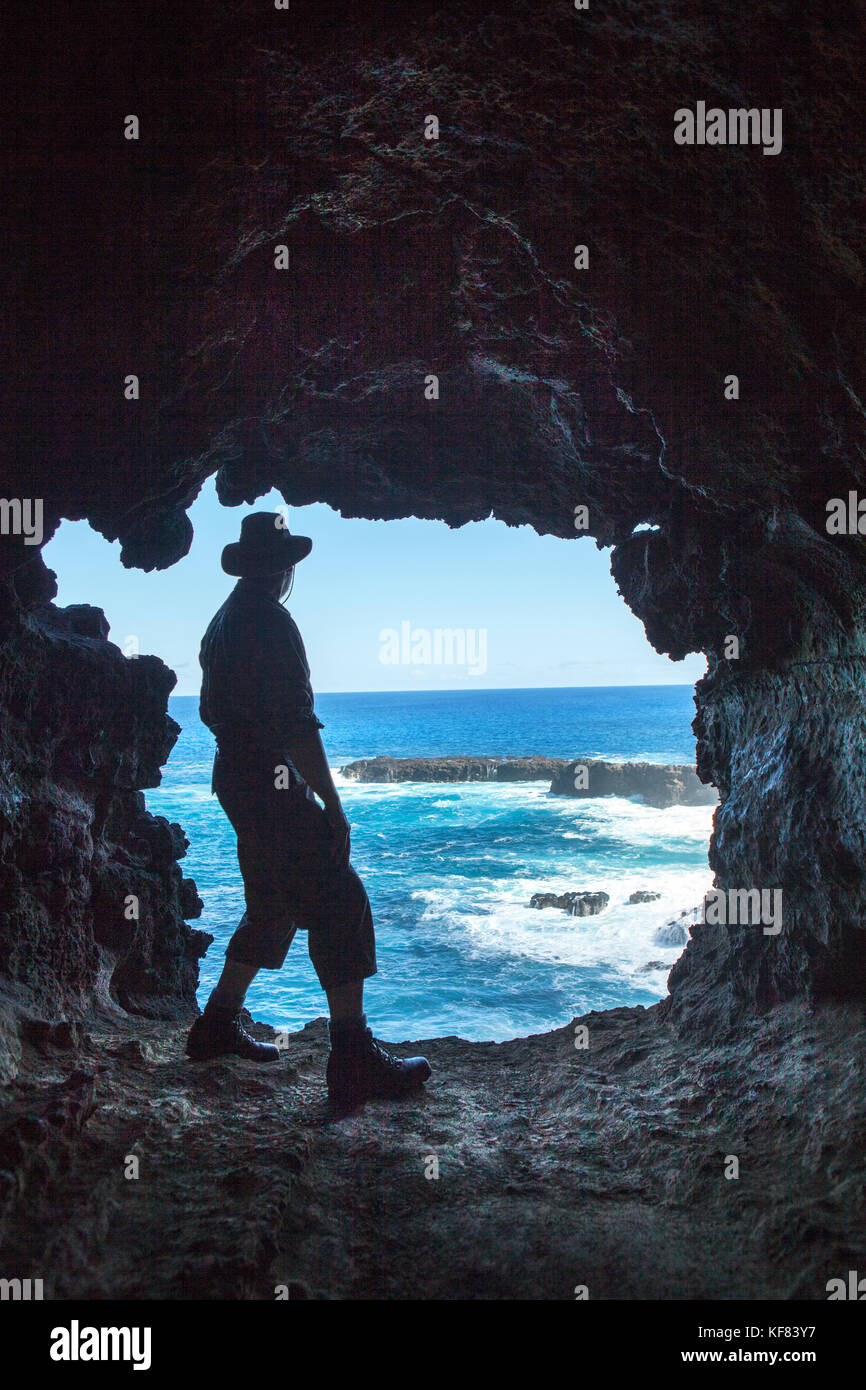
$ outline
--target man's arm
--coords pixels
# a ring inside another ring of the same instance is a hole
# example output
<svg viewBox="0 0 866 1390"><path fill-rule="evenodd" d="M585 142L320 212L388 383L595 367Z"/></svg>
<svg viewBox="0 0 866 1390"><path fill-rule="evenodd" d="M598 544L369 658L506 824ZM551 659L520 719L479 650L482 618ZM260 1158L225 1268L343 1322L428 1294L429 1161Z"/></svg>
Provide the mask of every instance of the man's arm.
<svg viewBox="0 0 866 1390"><path fill-rule="evenodd" d="M348 859L350 850L350 827L344 813L338 793L332 777L318 727L312 724L302 724L291 737L288 750L292 762L306 782L322 800L334 838L332 853L335 859Z"/></svg>
<svg viewBox="0 0 866 1390"><path fill-rule="evenodd" d="M292 733L288 751L294 765L311 788L321 799L327 809L341 809L340 799L332 777L318 727L311 723L305 723Z"/></svg>

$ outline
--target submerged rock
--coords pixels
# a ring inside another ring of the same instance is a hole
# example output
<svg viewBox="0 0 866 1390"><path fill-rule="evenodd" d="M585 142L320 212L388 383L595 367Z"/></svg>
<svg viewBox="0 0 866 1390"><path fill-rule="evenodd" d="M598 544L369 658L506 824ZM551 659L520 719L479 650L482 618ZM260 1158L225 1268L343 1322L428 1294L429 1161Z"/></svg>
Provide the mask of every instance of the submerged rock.
<svg viewBox="0 0 866 1390"><path fill-rule="evenodd" d="M601 890L597 892L569 892L559 895L548 893L539 893L532 896L529 907L541 909L551 907L565 910L571 915L581 917L597 915L608 905L609 895Z"/></svg>
<svg viewBox="0 0 866 1390"><path fill-rule="evenodd" d="M657 892L646 890L637 890L631 893L627 901L629 905L646 903L655 901L661 898L661 894Z"/></svg>

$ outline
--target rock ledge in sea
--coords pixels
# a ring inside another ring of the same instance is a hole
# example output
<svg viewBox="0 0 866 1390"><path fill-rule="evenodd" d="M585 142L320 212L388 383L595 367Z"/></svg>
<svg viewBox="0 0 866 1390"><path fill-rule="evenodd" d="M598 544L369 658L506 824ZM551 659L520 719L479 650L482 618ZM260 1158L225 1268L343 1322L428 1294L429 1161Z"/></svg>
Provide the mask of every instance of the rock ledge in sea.
<svg viewBox="0 0 866 1390"><path fill-rule="evenodd" d="M646 762L613 763L605 760L584 758L565 763L554 775L550 790L552 795L583 798L615 795L623 797L639 795L646 805L661 809L676 805L707 805L716 803L718 794L715 788L701 783L693 766L657 764Z"/></svg>
<svg viewBox="0 0 866 1390"><path fill-rule="evenodd" d="M566 760L540 756L512 758L462 755L455 756L399 758L381 755L370 759L357 760L341 768L341 774L353 780L372 783L413 781L418 782L537 781L551 779L567 764Z"/></svg>
<svg viewBox="0 0 866 1390"><path fill-rule="evenodd" d="M677 804L693 805L712 804L718 799L716 790L699 782L694 766L628 762L620 764L600 759L587 758L570 760L538 756L507 758L492 756L455 756L402 758L380 755L372 758L353 761L340 769L342 775L352 780L369 783L414 782L468 782L487 781L508 782L550 780L550 795L579 797L624 796L640 795L647 805L662 808ZM586 769L585 778L578 775L578 769Z"/></svg>

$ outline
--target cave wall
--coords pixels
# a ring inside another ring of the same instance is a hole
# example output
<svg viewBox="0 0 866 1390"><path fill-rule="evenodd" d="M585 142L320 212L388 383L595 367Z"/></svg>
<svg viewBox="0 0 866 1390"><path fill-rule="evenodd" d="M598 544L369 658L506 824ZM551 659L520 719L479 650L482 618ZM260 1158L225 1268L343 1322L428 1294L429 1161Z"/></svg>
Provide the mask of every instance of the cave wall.
<svg viewBox="0 0 866 1390"><path fill-rule="evenodd" d="M656 648L675 658L705 650L710 671L696 691L699 773L721 790L710 855L719 886L784 888L787 918L781 939L750 929L701 927L672 975L672 1014L697 1027L796 992L862 988L863 852L860 812L864 579L863 537L826 534L825 502L864 484L864 12L846 3L719 5L713 0L609 0L584 12L538 0L364 5L294 3L287 13L242 0L218 6L154 4L132 15L107 4L57 18L49 36L38 14L17 18L9 47L19 57L3 98L22 122L6 241L16 270L8 312L18 328L0 421L8 468L5 494L44 497L48 533L60 517L83 517L122 546L123 563L149 569L171 565L191 544L187 507L210 474L227 506L253 501L276 485L290 504L325 501L349 515L438 517L455 526L488 515L573 537L575 505L589 506L589 536L611 547L614 579ZM783 151L674 145L673 112L696 103L783 109ZM116 716L120 690L154 730L157 669L146 692L123 682L91 690L94 718L113 729L113 759L136 764L139 733ZM30 556L4 536L4 564L15 573ZM140 375L141 400L123 400L123 376ZM125 113L140 115L140 139L121 138ZM30 612L28 633L64 621ZM725 400L724 377L739 376L740 399ZM175 962L190 949L174 917ZM589 247L589 269L574 269L575 245ZM275 269L274 246L288 247L289 270ZM428 373L439 376L439 400L423 395ZM440 119L439 140L423 136L428 114ZM26 715L9 736L34 737ZM156 992L179 990L157 971ZM32 678L51 683L54 659ZM60 772L43 772L43 797Z"/></svg>
<svg viewBox="0 0 866 1390"><path fill-rule="evenodd" d="M180 826L146 812L144 788L155 786L180 728L165 712L175 676L154 656L127 657L107 638L108 624L100 610L80 604L58 609L50 600L57 586L39 556L17 575L20 590L8 575L0 585L0 987L0 1072L15 1064L13 1017L80 1017L99 1007L164 1018L194 1013L198 961L212 937L189 928L184 919L198 917L202 905L192 880L184 877L178 863L189 845Z"/></svg>

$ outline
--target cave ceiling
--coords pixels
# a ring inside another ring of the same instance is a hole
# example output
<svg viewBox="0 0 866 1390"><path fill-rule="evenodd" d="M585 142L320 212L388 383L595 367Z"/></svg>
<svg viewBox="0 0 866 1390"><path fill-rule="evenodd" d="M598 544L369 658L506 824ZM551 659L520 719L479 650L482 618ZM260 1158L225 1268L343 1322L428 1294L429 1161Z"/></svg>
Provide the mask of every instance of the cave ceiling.
<svg viewBox="0 0 866 1390"><path fill-rule="evenodd" d="M17 488L45 498L47 533L64 517L83 518L121 546L124 565L163 569L187 553L193 537L186 510L211 474L225 505L250 504L276 486L294 506L322 500L349 516L438 518L454 526L491 515L553 535L575 536L574 507L589 507L589 535L613 551L613 574L656 646L674 656L713 647L735 626L753 658L804 649L818 624L830 649L857 623L863 600L862 539L827 537L824 504L864 480L864 114L857 75L864 55L864 16L851 6L753 5L747 27L737 5L614 0L581 13L565 3L322 6L298 0L287 13L250 3L94 7L84 26L73 12L52 19L64 31L46 47L40 14L21 16L7 94L23 128L7 211L11 282L5 310L15 328L1 427ZM674 110L701 100L727 107L782 109L783 149L675 145ZM139 117L139 139L123 138L127 115ZM139 378L139 400L124 399L128 375ZM739 400L725 399L725 378L738 377Z"/></svg>

